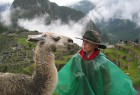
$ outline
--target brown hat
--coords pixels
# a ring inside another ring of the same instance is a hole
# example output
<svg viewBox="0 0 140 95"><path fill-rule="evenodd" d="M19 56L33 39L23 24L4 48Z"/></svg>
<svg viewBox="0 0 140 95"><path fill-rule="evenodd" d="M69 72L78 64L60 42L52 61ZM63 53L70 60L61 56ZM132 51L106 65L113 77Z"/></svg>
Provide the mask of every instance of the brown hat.
<svg viewBox="0 0 140 95"><path fill-rule="evenodd" d="M100 45L98 47L98 48L105 49L107 47L105 45L101 44L101 38L100 34L96 31L92 30L86 30L83 36L83 38L79 38L77 39L86 40L90 42L91 43Z"/></svg>

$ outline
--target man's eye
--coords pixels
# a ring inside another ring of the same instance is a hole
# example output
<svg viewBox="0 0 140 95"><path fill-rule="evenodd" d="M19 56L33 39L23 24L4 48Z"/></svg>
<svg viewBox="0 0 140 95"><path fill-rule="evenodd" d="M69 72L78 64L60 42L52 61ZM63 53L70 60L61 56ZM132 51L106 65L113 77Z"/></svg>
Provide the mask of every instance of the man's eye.
<svg viewBox="0 0 140 95"><path fill-rule="evenodd" d="M84 40L83 39L83 43L90 43L88 41Z"/></svg>

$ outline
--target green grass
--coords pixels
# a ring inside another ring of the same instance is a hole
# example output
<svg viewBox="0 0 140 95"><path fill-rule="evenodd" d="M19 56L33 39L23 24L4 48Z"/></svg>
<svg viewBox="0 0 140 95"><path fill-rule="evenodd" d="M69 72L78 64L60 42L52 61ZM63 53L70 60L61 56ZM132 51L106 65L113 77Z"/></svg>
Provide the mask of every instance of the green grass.
<svg viewBox="0 0 140 95"><path fill-rule="evenodd" d="M119 50L118 49L116 53L118 53L118 55L123 56L127 53L124 52Z"/></svg>
<svg viewBox="0 0 140 95"><path fill-rule="evenodd" d="M134 46L129 45L125 45L121 47L124 47L122 48L129 49L133 47Z"/></svg>
<svg viewBox="0 0 140 95"><path fill-rule="evenodd" d="M67 60L56 60L56 64L59 65L68 63L67 62Z"/></svg>
<svg viewBox="0 0 140 95"><path fill-rule="evenodd" d="M120 46L121 49L119 50L115 48L102 50L102 52L106 55L108 59L114 61L115 64L118 60L122 67L119 67L125 72L130 74L128 75L132 80L135 86L136 85L140 85L140 69L138 69L138 62L134 60L134 55L128 54L129 51L131 51L135 53L136 55L140 57L140 49L134 47L129 45L124 45L126 46ZM12 72L17 72L22 71L20 72L26 74L31 75L33 73L35 66L34 64L27 66L29 67L24 67L24 65L21 65L26 63L22 63L24 57L18 55L20 54L24 55L25 54L29 52L29 53L30 54L27 56L32 57L32 52L30 52L28 51L30 50L24 50L26 51L21 51L17 53L17 52L13 54L11 58L9 58L7 63L12 63L10 64L17 62L15 63L20 63L20 66L19 64L17 69L17 67L15 68L7 64L7 67L2 65L1 63L0 68L3 72L4 72L8 70ZM6 36L1 36L0 34L0 38L1 48L8 50L10 45L9 44L15 44L17 43L26 47L27 48L31 48L35 47L36 44L30 43L25 40L28 38L21 35L19 35L23 37ZM56 60L56 64L62 67L62 65L66 64L73 55L68 52L56 51L55 54ZM125 67L130 67L128 68L123 68ZM22 61L18 60L21 59L22 59ZM129 61L126 59L130 59ZM25 59L24 62L26 62ZM5 44L6 42L7 44ZM15 62L14 60L15 58ZM16 38L18 39L15 39Z"/></svg>
<svg viewBox="0 0 140 95"><path fill-rule="evenodd" d="M128 64L127 60L124 59L120 59L121 63L124 64Z"/></svg>
<svg viewBox="0 0 140 95"><path fill-rule="evenodd" d="M130 49L133 51L140 57L140 49L136 48L134 48L134 47Z"/></svg>
<svg viewBox="0 0 140 95"><path fill-rule="evenodd" d="M21 73L29 75L32 75L34 71L35 67L35 64L32 64L27 67L23 69Z"/></svg>
<svg viewBox="0 0 140 95"><path fill-rule="evenodd" d="M58 55L62 54L61 53L60 51L57 51L53 54Z"/></svg>
<svg viewBox="0 0 140 95"><path fill-rule="evenodd" d="M130 66L130 70L136 69L138 67L138 63L135 61L129 63Z"/></svg>
<svg viewBox="0 0 140 95"><path fill-rule="evenodd" d="M26 38L18 38L16 39L18 44L32 48L34 48L36 45L37 44L25 41L28 39Z"/></svg>
<svg viewBox="0 0 140 95"><path fill-rule="evenodd" d="M68 55L63 57L64 59L68 59L69 60L72 56L73 55Z"/></svg>
<svg viewBox="0 0 140 95"><path fill-rule="evenodd" d="M133 85L136 85L134 86L139 85L140 85L140 70L139 69L136 69L132 70L124 70L124 72L128 74L128 76L132 79L133 83Z"/></svg>
<svg viewBox="0 0 140 95"><path fill-rule="evenodd" d="M108 49L102 50L102 52L107 53L111 53L115 50L112 48Z"/></svg>
<svg viewBox="0 0 140 95"><path fill-rule="evenodd" d="M17 38L17 43L23 45L28 46L28 43L26 41L27 38Z"/></svg>
<svg viewBox="0 0 140 95"><path fill-rule="evenodd" d="M124 45L126 46L120 46L120 48L123 48L119 50L114 48L110 49L103 50L102 52L106 54L104 55L107 55L107 58L113 61L114 61L114 63L118 61L122 64L121 65L120 69L122 69L125 73L129 74L128 75L132 80L134 85L140 85L140 69L138 69L138 65L139 66L137 61L135 60L134 55L127 53L130 51L134 52L137 56L140 56L140 49L134 47L129 45ZM126 68L123 67L125 66Z"/></svg>

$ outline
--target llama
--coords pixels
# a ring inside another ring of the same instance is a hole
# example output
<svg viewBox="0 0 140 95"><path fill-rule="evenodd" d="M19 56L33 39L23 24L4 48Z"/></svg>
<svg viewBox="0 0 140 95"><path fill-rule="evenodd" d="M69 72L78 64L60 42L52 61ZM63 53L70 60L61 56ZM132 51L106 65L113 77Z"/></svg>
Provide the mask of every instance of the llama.
<svg viewBox="0 0 140 95"><path fill-rule="evenodd" d="M65 46L68 46L74 42L70 39L70 38L53 34L49 34L43 33L45 34L33 35L29 35L28 37L28 41L33 42L37 42L37 45L35 49L35 55L34 60L36 64L36 68L35 70L36 74L32 76L30 76L22 74L4 73L0 73L0 95L52 95L54 90L57 83L57 70L55 66L55 57L53 53L56 49L60 47L64 49L68 47Z"/></svg>

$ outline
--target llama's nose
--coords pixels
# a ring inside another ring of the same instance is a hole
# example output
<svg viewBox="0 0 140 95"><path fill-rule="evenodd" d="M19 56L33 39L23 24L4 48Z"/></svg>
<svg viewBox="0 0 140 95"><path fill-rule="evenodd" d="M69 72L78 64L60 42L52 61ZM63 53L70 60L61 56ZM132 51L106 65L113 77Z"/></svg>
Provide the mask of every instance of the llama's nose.
<svg viewBox="0 0 140 95"><path fill-rule="evenodd" d="M73 43L73 40L69 38L68 41L69 43Z"/></svg>

